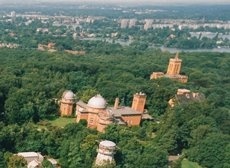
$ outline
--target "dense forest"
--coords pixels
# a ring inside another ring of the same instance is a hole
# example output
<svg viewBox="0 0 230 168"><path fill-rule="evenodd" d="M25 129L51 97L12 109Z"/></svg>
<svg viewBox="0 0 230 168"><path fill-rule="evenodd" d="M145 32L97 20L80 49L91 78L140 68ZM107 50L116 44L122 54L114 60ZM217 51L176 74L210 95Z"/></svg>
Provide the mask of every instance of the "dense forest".
<svg viewBox="0 0 230 168"><path fill-rule="evenodd" d="M230 57L229 53L180 53L183 63L181 73L189 76L189 81L186 85L166 78L155 80L149 80L150 74L154 71L166 71L169 58L174 56L170 53L152 49L140 50L139 45L127 47L122 47L116 44L103 44L99 43L93 45L86 55L82 56L73 55L62 52L53 53L18 49L0 49L0 56L0 127L0 167L9 167L9 163L13 153L25 151L35 151L58 159L63 168L85 167L92 167L95 158L98 141L105 139L114 141L118 147L115 158L117 168L135 168L139 167L148 168L168 168L168 156L180 154L181 158L171 166L180 168L183 157L198 163L203 167L212 168L230 168L230 131L229 126L230 122L230 75ZM154 121L144 121L140 127L127 127L115 125L111 125L107 128L105 133L99 133L86 127L84 122L69 124L63 128L48 125L41 128L39 124L43 121L58 117L58 105L54 102L62 96L62 92L68 89L74 91L79 99L83 99L88 93L98 92L112 105L116 97L121 97L123 105L130 105L133 94L140 91L147 94L147 102L146 107L150 114L154 117ZM194 102L183 104L179 104L172 108L168 107L168 100L174 96L178 88L184 88L204 94L206 98L201 102Z"/></svg>

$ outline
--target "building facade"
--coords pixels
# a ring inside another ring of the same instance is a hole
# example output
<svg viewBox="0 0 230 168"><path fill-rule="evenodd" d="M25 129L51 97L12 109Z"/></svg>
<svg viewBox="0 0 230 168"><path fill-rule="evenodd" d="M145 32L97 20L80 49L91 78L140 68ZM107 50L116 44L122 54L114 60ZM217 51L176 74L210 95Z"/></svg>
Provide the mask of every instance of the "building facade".
<svg viewBox="0 0 230 168"><path fill-rule="evenodd" d="M113 123L121 125L134 126L139 126L143 118L148 119L152 119L151 116L144 110L146 99L146 95L143 93L135 93L133 99L132 107L120 106L119 105L119 100L117 97L115 100L114 107L108 107L106 101L101 95L97 95L93 97L89 100L87 104L79 100L76 104L76 122L80 122L82 120L86 120L87 122L87 127L96 129L101 132L104 132L105 128L109 125Z"/></svg>
<svg viewBox="0 0 230 168"><path fill-rule="evenodd" d="M128 27L129 23L129 19L122 19L120 22L120 28L124 29Z"/></svg>
<svg viewBox="0 0 230 168"><path fill-rule="evenodd" d="M145 19L144 30L147 30L152 28L153 24L153 20L151 19Z"/></svg>
<svg viewBox="0 0 230 168"><path fill-rule="evenodd" d="M167 73L165 74L162 72L153 72L150 77L150 79L157 79L163 77L169 78L173 80L176 80L182 83L187 83L188 79L188 76L182 75L180 75L181 65L182 65L182 61L183 60L179 59L179 54L177 53L175 57L176 58L171 58L169 61L168 70L167 68Z"/></svg>

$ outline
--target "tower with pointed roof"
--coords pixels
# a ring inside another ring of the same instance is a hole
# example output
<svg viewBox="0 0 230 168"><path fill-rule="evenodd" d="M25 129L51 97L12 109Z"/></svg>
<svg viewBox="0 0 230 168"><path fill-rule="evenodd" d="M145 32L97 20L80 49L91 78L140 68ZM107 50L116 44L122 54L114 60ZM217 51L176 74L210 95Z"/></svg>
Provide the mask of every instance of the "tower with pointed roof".
<svg viewBox="0 0 230 168"><path fill-rule="evenodd" d="M175 75L173 76L178 75L180 74L181 65L182 61L183 60L179 59L179 56L178 51L175 57L176 58L172 58L170 59L167 71L167 73L165 74L170 75Z"/></svg>
<svg viewBox="0 0 230 168"><path fill-rule="evenodd" d="M169 61L168 69L167 70L166 74L165 74L162 72L153 72L150 77L150 79L157 79L162 77L166 77L171 79L176 80L182 83L187 83L188 79L188 77L184 75L180 75L181 65L182 65L182 61L179 57L179 53L177 52L175 56L175 58L171 58Z"/></svg>

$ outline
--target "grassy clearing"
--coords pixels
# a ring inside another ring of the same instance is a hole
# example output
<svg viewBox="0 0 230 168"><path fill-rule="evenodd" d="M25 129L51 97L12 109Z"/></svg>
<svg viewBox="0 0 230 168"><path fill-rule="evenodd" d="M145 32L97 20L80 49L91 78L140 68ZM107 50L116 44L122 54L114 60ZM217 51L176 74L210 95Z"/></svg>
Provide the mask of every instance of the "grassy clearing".
<svg viewBox="0 0 230 168"><path fill-rule="evenodd" d="M197 162L192 162L186 159L183 159L181 165L182 168L203 168L196 163Z"/></svg>
<svg viewBox="0 0 230 168"><path fill-rule="evenodd" d="M68 124L72 123L76 123L75 118L70 118L60 117L58 118L53 118L49 120L45 120L41 121L37 124L39 128L44 129L45 127L45 129L50 126L54 126L58 127L63 128Z"/></svg>
<svg viewBox="0 0 230 168"><path fill-rule="evenodd" d="M63 127L64 127L68 124L73 123L75 123L75 118L70 118L60 117L58 118L47 122L51 123L52 126Z"/></svg>

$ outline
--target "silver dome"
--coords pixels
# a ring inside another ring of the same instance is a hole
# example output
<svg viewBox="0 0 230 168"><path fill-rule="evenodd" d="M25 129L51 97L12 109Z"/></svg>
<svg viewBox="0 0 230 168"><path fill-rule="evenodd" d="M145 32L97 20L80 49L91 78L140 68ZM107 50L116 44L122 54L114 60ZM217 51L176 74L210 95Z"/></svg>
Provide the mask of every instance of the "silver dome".
<svg viewBox="0 0 230 168"><path fill-rule="evenodd" d="M106 100L99 94L97 95L96 95L93 97L88 101L88 105L89 107L102 109L106 108L106 104L107 104Z"/></svg>
<svg viewBox="0 0 230 168"><path fill-rule="evenodd" d="M66 99L67 100L73 100L75 96L75 95L72 91L68 90L64 92L62 96L62 98Z"/></svg>

